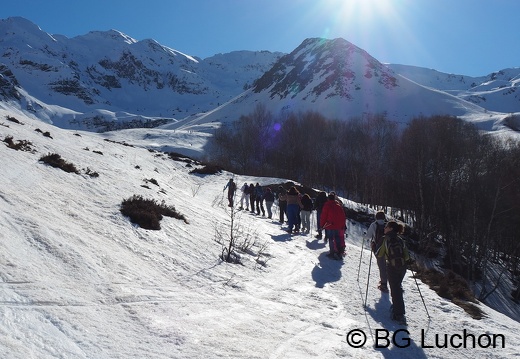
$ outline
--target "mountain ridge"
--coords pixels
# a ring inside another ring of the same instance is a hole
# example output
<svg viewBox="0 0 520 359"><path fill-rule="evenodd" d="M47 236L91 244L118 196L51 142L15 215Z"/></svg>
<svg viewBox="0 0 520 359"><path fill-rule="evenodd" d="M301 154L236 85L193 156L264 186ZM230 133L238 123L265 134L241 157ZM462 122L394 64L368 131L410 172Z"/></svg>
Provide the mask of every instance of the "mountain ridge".
<svg viewBox="0 0 520 359"><path fill-rule="evenodd" d="M460 75L445 74L412 66L383 64L359 47L343 39L308 38L289 54L265 51L236 51L200 59L163 45L152 39L137 40L117 30L94 31L71 38L45 32L27 19L16 17L0 21L1 84L3 100L15 103L27 114L60 127L96 131L104 131L136 127L154 127L167 123L169 128L185 128L187 123L208 123L233 121L251 112L258 103L264 103L274 115L281 116L288 112L316 111L335 119L346 119L371 113L382 114L404 125L413 117L439 114L457 116L476 122L484 131L504 128L505 118L520 110L518 89L520 68L508 69L477 78Z"/></svg>

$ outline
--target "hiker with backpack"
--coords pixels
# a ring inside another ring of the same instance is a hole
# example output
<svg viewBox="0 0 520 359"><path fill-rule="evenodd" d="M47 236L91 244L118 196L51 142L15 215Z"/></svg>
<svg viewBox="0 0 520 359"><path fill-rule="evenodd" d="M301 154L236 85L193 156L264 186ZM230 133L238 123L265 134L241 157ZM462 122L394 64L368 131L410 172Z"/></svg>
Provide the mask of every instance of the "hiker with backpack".
<svg viewBox="0 0 520 359"><path fill-rule="evenodd" d="M385 213L379 210L375 215L375 221L371 223L366 233L363 237L363 241L370 239L370 246L373 253L375 254L377 249L381 246L384 234L384 230L386 218ZM377 265L379 270L380 280L377 288L383 292L388 293L387 278L386 263L386 259L383 257L377 257L376 255Z"/></svg>
<svg viewBox="0 0 520 359"><path fill-rule="evenodd" d="M295 186L292 186L287 193L286 197L287 203L287 211L288 225L287 232L290 233L296 233L299 231L300 221L299 213L301 208L303 207L301 200L300 193Z"/></svg>
<svg viewBox="0 0 520 359"><path fill-rule="evenodd" d="M330 251L328 256L334 259L340 260L343 258L345 249L344 236L344 231L346 227L346 217L343 208L337 200L334 193L330 193L328 196L328 201L324 204L320 219L320 227L326 230L329 237L329 247Z"/></svg>
<svg viewBox="0 0 520 359"><path fill-rule="evenodd" d="M391 313L392 319L401 324L406 325L405 312L405 306L403 296L403 291L401 285L403 279L406 273L407 267L410 261L409 253L404 239L399 235L403 230L403 226L394 221L390 221L385 225L383 239L380 247L376 251L376 257L380 257L385 258L388 280L392 302Z"/></svg>
<svg viewBox="0 0 520 359"><path fill-rule="evenodd" d="M228 191L227 195L229 204L228 205L229 207L233 207L233 203L236 189L236 185L232 178L231 177L228 182L224 188L224 192L225 191L227 187Z"/></svg>

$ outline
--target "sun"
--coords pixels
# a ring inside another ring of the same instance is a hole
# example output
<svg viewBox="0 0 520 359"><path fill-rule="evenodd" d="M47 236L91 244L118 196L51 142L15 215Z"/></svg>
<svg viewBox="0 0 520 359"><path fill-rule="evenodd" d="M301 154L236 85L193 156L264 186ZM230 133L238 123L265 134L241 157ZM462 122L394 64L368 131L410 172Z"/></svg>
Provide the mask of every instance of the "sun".
<svg viewBox="0 0 520 359"><path fill-rule="evenodd" d="M400 0L325 0L325 3L328 3L330 9L336 9L336 14L338 19L342 19L344 21L353 21L362 24L371 23L375 21L387 21L391 19L395 16L395 6Z"/></svg>
<svg viewBox="0 0 520 359"><path fill-rule="evenodd" d="M345 1L339 1L335 2L341 7L340 13L341 11L343 15L347 14L350 15L359 16L365 19L376 17L390 13L391 4L391 0L347 0Z"/></svg>
<svg viewBox="0 0 520 359"><path fill-rule="evenodd" d="M401 33L407 34L406 27L407 29L405 18L412 8L416 7L411 0L321 0L314 3L309 14L309 19L322 26L322 36L328 38L340 37L363 43L360 40L381 38L391 36L398 38Z"/></svg>

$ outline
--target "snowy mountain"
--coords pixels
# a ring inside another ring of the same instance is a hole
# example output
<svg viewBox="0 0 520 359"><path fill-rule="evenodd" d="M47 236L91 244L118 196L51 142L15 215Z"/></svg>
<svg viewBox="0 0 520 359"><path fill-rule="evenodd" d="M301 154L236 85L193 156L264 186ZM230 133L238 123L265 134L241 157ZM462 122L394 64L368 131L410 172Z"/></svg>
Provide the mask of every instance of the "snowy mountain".
<svg viewBox="0 0 520 359"><path fill-rule="evenodd" d="M96 31L69 39L65 36L48 34L28 20L19 17L0 20L0 95L3 103L9 101L16 103L26 114L63 128L103 131L137 127L156 127L162 125L166 129L186 128L196 125L205 130L211 124L235 120L242 115L251 113L258 103L262 103L275 115L312 110L331 118L343 119L362 116L368 113L381 113L396 122L406 123L413 117L440 114L449 114L477 122L483 130L503 129L504 118L520 109L516 92L518 69L510 69L477 78L444 74L431 70L395 65L384 65L360 48L343 39L307 39L290 54L240 51L200 59L162 45L151 39L139 41L116 30Z"/></svg>
<svg viewBox="0 0 520 359"><path fill-rule="evenodd" d="M222 188L232 175L238 183L280 184L284 179L239 176L224 172L214 175L196 175L189 172L202 166L196 162L133 146L133 135L147 133L145 129L121 131L100 134L62 129L28 117L14 107L7 110L0 109L0 182L0 327L0 357L7 359L66 359L267 358L506 358L517 356L520 349L520 323L510 318L518 315L517 305L508 306L499 290L490 297L508 317L480 303L485 318L474 319L458 306L443 298L408 272L403 282L408 324L407 329L397 325L389 318L390 297L376 289L378 275L369 248L362 249L364 224L348 220L347 256L342 263L326 257L327 245L313 236L315 227L310 233L290 236L277 221L239 210L234 217L236 240L244 246L238 253L242 264L229 264L219 259L228 236L231 217ZM165 217L160 221L161 230L146 230L133 224L120 211L122 201L135 195L172 206L188 221ZM59 154L64 161L75 166L76 172L66 172L45 164L39 159L49 154ZM189 131L168 131L181 140ZM190 142L194 150L202 151L203 141ZM360 205L343 199L350 209L362 209Z"/></svg>
<svg viewBox="0 0 520 359"><path fill-rule="evenodd" d="M329 118L345 120L354 117L361 117L367 114L385 114L388 119L400 123L406 123L415 117L421 116L442 115L485 117L489 122L480 124L483 128L491 130L496 120L487 113L486 109L443 91L421 85L400 75L378 61L363 50L343 39L326 40L318 38L306 40L292 52L278 60L272 68L256 81L253 87L225 105L198 118L185 121L191 125L216 121L233 121L259 103L265 104L272 113L282 115L287 112L317 111Z"/></svg>
<svg viewBox="0 0 520 359"><path fill-rule="evenodd" d="M201 60L164 46L151 39L138 41L116 30L96 31L70 39L60 35L47 34L34 24L22 18L10 18L0 21L0 52L2 56L0 69L4 91L4 101L11 100L19 101L22 109L37 117L60 127L99 130L116 129L109 126L111 121L137 122L134 127L156 126L160 122L150 123L159 120L166 122L195 113L207 111L230 99L251 85L253 81L267 71L281 54L280 53L239 51L215 56ZM19 94L13 94L13 89L18 89Z"/></svg>
<svg viewBox="0 0 520 359"><path fill-rule="evenodd" d="M509 113L520 112L520 93L517 92L520 86L520 67L516 68L505 69L480 77L471 77L462 75L446 74L433 70L411 66L390 64L389 63L388 67L407 78L424 86L430 87L453 94L458 97L476 104L490 111Z"/></svg>

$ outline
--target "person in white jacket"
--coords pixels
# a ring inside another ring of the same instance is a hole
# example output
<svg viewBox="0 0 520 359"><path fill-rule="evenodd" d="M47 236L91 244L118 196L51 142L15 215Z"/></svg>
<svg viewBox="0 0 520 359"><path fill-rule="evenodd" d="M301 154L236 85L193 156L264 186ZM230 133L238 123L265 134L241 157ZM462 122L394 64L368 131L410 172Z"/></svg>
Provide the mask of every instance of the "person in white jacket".
<svg viewBox="0 0 520 359"><path fill-rule="evenodd" d="M386 218L385 213L379 210L375 215L375 220L369 227L366 233L363 237L364 240L370 239L370 243L372 252L376 253L382 243L382 238L384 234L384 230ZM387 280L388 282L386 267L386 261L384 257L380 258L376 256L380 277L380 281L377 288L386 293L388 292Z"/></svg>
<svg viewBox="0 0 520 359"><path fill-rule="evenodd" d="M249 210L249 187L247 183L245 183L241 188L242 195L241 196L239 209L242 210L244 201L245 199L246 205L246 210L250 211Z"/></svg>

